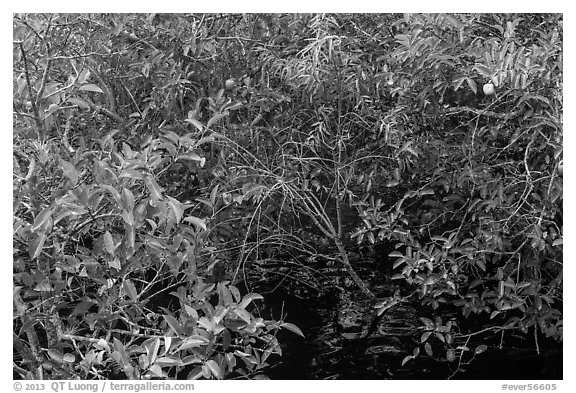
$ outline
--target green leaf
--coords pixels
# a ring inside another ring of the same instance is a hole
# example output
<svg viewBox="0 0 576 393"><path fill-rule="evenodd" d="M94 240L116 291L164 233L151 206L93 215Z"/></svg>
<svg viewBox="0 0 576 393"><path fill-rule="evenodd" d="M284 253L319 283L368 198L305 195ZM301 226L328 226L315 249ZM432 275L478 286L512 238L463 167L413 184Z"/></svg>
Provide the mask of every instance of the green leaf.
<svg viewBox="0 0 576 393"><path fill-rule="evenodd" d="M134 301L136 301L138 296L134 283L130 279L126 279L122 284L124 290L129 297Z"/></svg>
<svg viewBox="0 0 576 393"><path fill-rule="evenodd" d="M484 283L483 279L476 279L472 281L469 286L469 289L472 289Z"/></svg>
<svg viewBox="0 0 576 393"><path fill-rule="evenodd" d="M237 110L244 107L244 104L240 102L238 102L226 108L227 111L230 111Z"/></svg>
<svg viewBox="0 0 576 393"><path fill-rule="evenodd" d="M264 191L268 188L262 185L255 185L254 187L250 188L246 187L246 185L245 185L242 190L244 195L248 197L256 195L257 196L261 196Z"/></svg>
<svg viewBox="0 0 576 393"><path fill-rule="evenodd" d="M475 81L469 78L466 78L466 81L471 90L476 94L477 92L477 86Z"/></svg>
<svg viewBox="0 0 576 393"><path fill-rule="evenodd" d="M403 366L409 361L415 358L413 357L415 356L409 355L405 357L404 358L402 361L401 365Z"/></svg>
<svg viewBox="0 0 576 393"><path fill-rule="evenodd" d="M134 209L135 202L135 198L133 194L129 189L123 187L122 192L122 201L124 202L124 206L125 208L128 212L132 212Z"/></svg>
<svg viewBox="0 0 576 393"><path fill-rule="evenodd" d="M122 170L118 177L121 178L129 178L138 180L142 180L145 176L140 172L136 170L127 168L127 169Z"/></svg>
<svg viewBox="0 0 576 393"><path fill-rule="evenodd" d="M423 343L427 341L432 332L424 332L421 336L421 343Z"/></svg>
<svg viewBox="0 0 576 393"><path fill-rule="evenodd" d="M193 216L189 216L185 218L184 217L183 221L186 222L193 224L196 227L202 230L207 230L207 227L205 221L197 217Z"/></svg>
<svg viewBox="0 0 576 393"><path fill-rule="evenodd" d="M107 252L112 256L114 256L116 247L115 246L113 238L109 231L106 231L104 235L104 245Z"/></svg>
<svg viewBox="0 0 576 393"><path fill-rule="evenodd" d="M179 336L184 334L184 331L177 319L172 316L168 315L164 315L163 317L167 323L176 333Z"/></svg>
<svg viewBox="0 0 576 393"><path fill-rule="evenodd" d="M216 123L222 119L222 118L226 117L226 115L219 113L217 113L208 121L207 126L208 128L212 125Z"/></svg>
<svg viewBox="0 0 576 393"><path fill-rule="evenodd" d="M182 343L178 349L181 350L189 349L190 348L194 348L209 344L210 342L209 340L204 337L197 335L192 335L194 336L187 337Z"/></svg>
<svg viewBox="0 0 576 393"><path fill-rule="evenodd" d="M65 203L60 204L58 210L57 209L58 214L54 219L54 225L66 218L70 216L79 216L87 213L87 211L84 207L74 204L65 202Z"/></svg>
<svg viewBox="0 0 576 393"><path fill-rule="evenodd" d="M47 207L40 212L36 217L32 226L31 227L31 232L45 231L49 231L51 225L50 222L52 218L53 208Z"/></svg>
<svg viewBox="0 0 576 393"><path fill-rule="evenodd" d="M79 90L84 91L89 91L94 92L103 93L102 89L98 86L94 84L85 84L81 86L80 86Z"/></svg>
<svg viewBox="0 0 576 393"><path fill-rule="evenodd" d="M29 255L32 260L37 258L40 254L43 248L45 241L47 237L45 233L41 232L31 240L29 244L28 251Z"/></svg>
<svg viewBox="0 0 576 393"><path fill-rule="evenodd" d="M241 300L241 296L240 292L237 287L233 286L234 285L229 285L229 289L233 296L235 302L239 302Z"/></svg>
<svg viewBox="0 0 576 393"><path fill-rule="evenodd" d="M65 176L71 181L74 186L78 183L79 177L79 173L75 167L74 165L67 161L62 159L60 159L60 165L63 171L64 175Z"/></svg>
<svg viewBox="0 0 576 393"><path fill-rule="evenodd" d="M197 120L192 118L189 118L184 121L187 122L195 126L199 131L203 131L204 127L204 126L201 122Z"/></svg>
<svg viewBox="0 0 576 393"><path fill-rule="evenodd" d="M195 321L197 321L199 318L198 312L193 308L190 306L185 304L184 307L187 314Z"/></svg>
<svg viewBox="0 0 576 393"><path fill-rule="evenodd" d="M50 358L51 358L54 360L59 363L63 362L63 355L58 351L54 349L49 349L47 352Z"/></svg>
<svg viewBox="0 0 576 393"><path fill-rule="evenodd" d="M198 155L197 153L193 152L186 152L188 153L183 153L179 155L177 159L188 160L199 162L202 162L203 158Z"/></svg>
<svg viewBox="0 0 576 393"><path fill-rule="evenodd" d="M370 243L371 244L375 244L375 237L373 232L368 232L367 235L368 240Z"/></svg>
<svg viewBox="0 0 576 393"><path fill-rule="evenodd" d="M81 108L90 110L90 105L85 101L79 98L73 97L72 98L68 98L68 102Z"/></svg>
<svg viewBox="0 0 576 393"><path fill-rule="evenodd" d="M35 291L44 292L50 292L54 289L53 288L49 281L47 280L45 281L44 281L35 286L34 289Z"/></svg>
<svg viewBox="0 0 576 393"><path fill-rule="evenodd" d="M209 143L214 142L215 139L213 135L208 135L210 136L203 137L199 139L196 143L196 146L200 146L206 143Z"/></svg>
<svg viewBox="0 0 576 393"><path fill-rule="evenodd" d="M460 87L466 78L464 77L456 77L452 82L454 91L457 91Z"/></svg>
<svg viewBox="0 0 576 393"><path fill-rule="evenodd" d="M238 308L244 309L248 306L251 301L256 300L263 299L263 296L259 295L261 294L254 293L250 293L244 296L242 301L238 306Z"/></svg>
<svg viewBox="0 0 576 393"><path fill-rule="evenodd" d="M211 359L206 362L206 364L211 372L217 379L221 379L222 377L221 371L219 366L218 365L214 360Z"/></svg>
<svg viewBox="0 0 576 393"><path fill-rule="evenodd" d="M426 342L424 346L425 352L426 352L428 356L432 357L433 356L433 352L430 343Z"/></svg>
<svg viewBox="0 0 576 393"><path fill-rule="evenodd" d="M489 68L482 64L476 64L474 67L478 72L481 75L486 78L488 78L491 76L491 72Z"/></svg>
<svg viewBox="0 0 576 393"><path fill-rule="evenodd" d="M203 375L203 368L199 367L196 367L188 374L186 379L191 380L195 380L200 379Z"/></svg>
<svg viewBox="0 0 576 393"><path fill-rule="evenodd" d="M97 342L93 344L97 349L106 350L104 351L110 352L111 350L109 345L106 340L105 340L101 338Z"/></svg>
<svg viewBox="0 0 576 393"><path fill-rule="evenodd" d="M487 346L482 344L482 345L477 346L475 349L475 354L480 354L487 350Z"/></svg>
<svg viewBox="0 0 576 393"><path fill-rule="evenodd" d="M170 349L172 341L172 337L170 336L164 336L164 350L162 356L163 356L168 353L168 352Z"/></svg>
<svg viewBox="0 0 576 393"><path fill-rule="evenodd" d="M69 353L63 355L63 361L69 363L74 363L76 360L75 356L73 354Z"/></svg>
<svg viewBox="0 0 576 393"><path fill-rule="evenodd" d="M210 202L212 206L214 206L216 202L216 199L218 194L219 184L217 184L212 190L210 194Z"/></svg>
<svg viewBox="0 0 576 393"><path fill-rule="evenodd" d="M231 305L234 301L234 300L230 291L223 283L218 283L219 304L221 304L227 307Z"/></svg>
<svg viewBox="0 0 576 393"><path fill-rule="evenodd" d="M47 116L52 114L60 110L60 107L56 104L51 104L46 111L46 114Z"/></svg>
<svg viewBox="0 0 576 393"><path fill-rule="evenodd" d="M90 75L90 72L88 68L83 68L80 72L78 76L78 82L82 84L84 84L88 79Z"/></svg>
<svg viewBox="0 0 576 393"><path fill-rule="evenodd" d="M155 364L159 365L161 367L168 366L170 367L175 366L184 366L184 362L181 360L177 358L167 357L158 357L155 362Z"/></svg>
<svg viewBox="0 0 576 393"><path fill-rule="evenodd" d="M116 351L119 355L119 359L114 358L121 364L121 365L125 367L129 365L130 365L130 361L129 356L128 356L122 343L116 338L113 339L113 344Z"/></svg>
<svg viewBox="0 0 576 393"><path fill-rule="evenodd" d="M182 203L177 200L173 198L168 196L167 198L168 200L168 205L174 214L176 221L176 223L180 223L180 220L181 222L184 211L182 205Z"/></svg>
<svg viewBox="0 0 576 393"><path fill-rule="evenodd" d="M157 377L162 378L164 377L162 371L161 367L157 364L153 364L149 369L150 373L151 373Z"/></svg>
<svg viewBox="0 0 576 393"><path fill-rule="evenodd" d="M119 259L117 258L119 257L114 257L114 258L108 261L108 266L117 270L121 270L121 264Z"/></svg>
<svg viewBox="0 0 576 393"><path fill-rule="evenodd" d="M145 184L149 191L153 199L158 200L159 200L163 199L162 192L163 190L158 184L154 178L150 176L146 176L144 180Z"/></svg>
<svg viewBox="0 0 576 393"><path fill-rule="evenodd" d="M280 325L281 328L284 328L293 332L301 336L301 337L305 337L302 331L295 325L291 323L285 322Z"/></svg>
<svg viewBox="0 0 576 393"><path fill-rule="evenodd" d="M251 322L252 315L249 312L244 309L240 308L236 308L232 311L245 322L248 324Z"/></svg>
<svg viewBox="0 0 576 393"><path fill-rule="evenodd" d="M234 353L227 353L225 356L225 358L227 362L229 370L234 370L236 366L236 358L234 355Z"/></svg>
<svg viewBox="0 0 576 393"><path fill-rule="evenodd" d="M159 349L161 344L160 341L160 337L155 337L157 338L153 338L151 342L148 342L148 339L145 344L147 351L148 364L153 364L156 360Z"/></svg>
<svg viewBox="0 0 576 393"><path fill-rule="evenodd" d="M226 352L230 347L232 341L231 336L231 335L228 329L225 329L222 333L222 350Z"/></svg>

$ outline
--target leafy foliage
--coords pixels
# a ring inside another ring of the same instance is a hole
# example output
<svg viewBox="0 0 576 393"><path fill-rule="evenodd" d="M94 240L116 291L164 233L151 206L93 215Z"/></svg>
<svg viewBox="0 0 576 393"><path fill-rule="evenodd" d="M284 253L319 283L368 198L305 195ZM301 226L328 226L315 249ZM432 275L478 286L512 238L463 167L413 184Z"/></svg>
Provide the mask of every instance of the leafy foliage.
<svg viewBox="0 0 576 393"><path fill-rule="evenodd" d="M271 355L283 353L275 334L280 328L304 336L296 324L257 317L259 295L250 289L268 282L323 290L326 280L315 265L340 266L358 290L371 300L378 317L399 302L418 301L424 313L456 308L461 316L449 321L422 316L421 344L404 362L424 354L462 365L487 348L470 346L470 338L531 329L537 345L540 337L562 340L562 175L562 15L482 14L388 15L152 15L26 14L14 16L14 324L15 372L22 378L259 378ZM402 292L384 301L355 267L354 247L373 247L390 243L397 249L390 255ZM476 330L465 327L467 319L488 316Z"/></svg>

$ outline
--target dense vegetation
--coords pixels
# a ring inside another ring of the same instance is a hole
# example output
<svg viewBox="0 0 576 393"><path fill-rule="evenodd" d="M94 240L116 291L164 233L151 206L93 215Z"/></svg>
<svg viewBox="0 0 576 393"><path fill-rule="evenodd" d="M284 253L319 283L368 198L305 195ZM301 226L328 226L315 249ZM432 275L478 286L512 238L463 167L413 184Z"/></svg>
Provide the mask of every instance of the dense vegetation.
<svg viewBox="0 0 576 393"><path fill-rule="evenodd" d="M14 19L13 181L14 367L16 377L56 379L157 378L265 378L266 366L282 358L278 330L306 335L280 312L272 319L258 315L264 292L279 288L309 300L324 292L363 294L376 317L402 303L417 302L422 312L417 342L403 362L425 355L457 366L465 363L486 347L469 345L471 338L520 335L537 347L542 340L562 340L563 139L562 118L562 16L546 14L370 15L168 15L15 14ZM374 254L385 278L359 268L361 259ZM384 292L377 278L395 280ZM458 311L453 319L442 318L444 310Z"/></svg>

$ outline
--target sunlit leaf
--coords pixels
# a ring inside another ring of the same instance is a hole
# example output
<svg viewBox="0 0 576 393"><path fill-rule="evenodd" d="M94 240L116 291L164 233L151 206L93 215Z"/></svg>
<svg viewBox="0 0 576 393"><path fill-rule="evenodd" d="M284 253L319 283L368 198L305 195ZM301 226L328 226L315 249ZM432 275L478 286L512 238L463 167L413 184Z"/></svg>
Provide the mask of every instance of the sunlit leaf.
<svg viewBox="0 0 576 393"><path fill-rule="evenodd" d="M63 355L57 350L53 349L49 349L47 352L50 358L60 363L63 362Z"/></svg>
<svg viewBox="0 0 576 393"><path fill-rule="evenodd" d="M281 328L284 328L293 332L301 336L301 337L305 337L302 331L295 325L291 323L285 322L280 325Z"/></svg>
<svg viewBox="0 0 576 393"><path fill-rule="evenodd" d="M402 361L401 365L403 366L409 361L415 358L411 355L409 355L405 357L404 358Z"/></svg>
<svg viewBox="0 0 576 393"><path fill-rule="evenodd" d="M85 101L79 98L75 97L72 97L67 99L69 103L70 103L84 109L90 109L90 105Z"/></svg>
<svg viewBox="0 0 576 393"><path fill-rule="evenodd" d="M51 104L46 111L46 114L47 116L52 114L60 110L60 107L56 104Z"/></svg>
<svg viewBox="0 0 576 393"><path fill-rule="evenodd" d="M179 350L189 349L190 348L194 348L206 345L210 343L210 341L204 337L198 335L194 335L189 337L185 338L181 345L180 344Z"/></svg>
<svg viewBox="0 0 576 393"><path fill-rule="evenodd" d="M106 231L104 235L104 245L106 250L109 254L113 256L115 253L115 249L116 249L113 238L109 231Z"/></svg>
<svg viewBox="0 0 576 393"><path fill-rule="evenodd" d="M167 323L176 333L176 334L180 335L184 334L183 328L182 327L178 320L172 316L168 315L163 315L164 318Z"/></svg>
<svg viewBox="0 0 576 393"><path fill-rule="evenodd" d="M421 343L422 343L426 342L429 337L430 336L432 332L424 332L421 336L421 341L420 339Z"/></svg>
<svg viewBox="0 0 576 393"><path fill-rule="evenodd" d="M250 293L246 295L245 295L242 301L238 306L240 308L244 309L248 306L251 301L256 300L263 299L263 296L259 294L255 293Z"/></svg>
<svg viewBox="0 0 576 393"><path fill-rule="evenodd" d="M38 257L42 251L45 241L47 237L45 233L41 232L40 231L29 243L28 252L31 259L34 259Z"/></svg>
<svg viewBox="0 0 576 393"><path fill-rule="evenodd" d="M475 354L479 354L482 353L487 350L487 346L483 344L478 346L475 349Z"/></svg>
<svg viewBox="0 0 576 393"><path fill-rule="evenodd" d="M32 232L42 231L46 231L50 230L51 224L52 216L54 209L50 207L45 207L36 217L31 227Z"/></svg>
<svg viewBox="0 0 576 393"><path fill-rule="evenodd" d="M157 377L162 378L163 378L163 375L161 367L157 364L153 364L149 369L150 372Z"/></svg>
<svg viewBox="0 0 576 393"><path fill-rule="evenodd" d="M114 258L108 261L108 266L117 270L121 270L121 264L119 259L117 258L119 257L114 257Z"/></svg>
<svg viewBox="0 0 576 393"><path fill-rule="evenodd" d="M85 84L81 86L80 86L79 90L83 91L87 91L94 92L103 93L102 89L98 86L94 84Z"/></svg>
<svg viewBox="0 0 576 393"><path fill-rule="evenodd" d="M168 201L168 205L172 211L175 217L176 221L176 223L179 223L182 219L183 213L184 213L182 205L182 203L175 199L171 197L167 197Z"/></svg>
<svg viewBox="0 0 576 393"><path fill-rule="evenodd" d="M198 162L202 162L203 160L204 159L194 152L188 152L186 153L180 154L178 157L178 159L183 160L189 160Z"/></svg>
<svg viewBox="0 0 576 393"><path fill-rule="evenodd" d="M184 121L187 122L193 125L200 131L203 131L204 127L204 126L201 122L197 120L192 118L189 118Z"/></svg>
<svg viewBox="0 0 576 393"><path fill-rule="evenodd" d="M192 224L196 227L202 230L207 230L207 227L205 221L197 217L193 216L188 216L183 219L184 222L187 222Z"/></svg>
<svg viewBox="0 0 576 393"><path fill-rule="evenodd" d="M218 379L220 379L222 378L222 374L220 368L216 362L213 360L211 359L206 362L206 367L207 365L213 375Z"/></svg>
<svg viewBox="0 0 576 393"><path fill-rule="evenodd" d="M163 190L158 184L154 178L150 176L146 176L144 180L145 180L145 184L149 191L153 199L159 200L163 199L162 192Z"/></svg>
<svg viewBox="0 0 576 393"><path fill-rule="evenodd" d="M219 113L218 113L208 120L207 126L208 128L219 121L226 116L226 115Z"/></svg>
<svg viewBox="0 0 576 393"><path fill-rule="evenodd" d="M63 355L63 361L69 363L74 363L76 360L75 356L73 354L69 353Z"/></svg>
<svg viewBox="0 0 576 393"><path fill-rule="evenodd" d="M250 323L252 318L251 314L244 309L240 308L235 308L234 311L235 314L248 324Z"/></svg>
<svg viewBox="0 0 576 393"><path fill-rule="evenodd" d="M134 301L136 301L138 296L134 283L129 279L125 279L122 284L124 290L129 297Z"/></svg>

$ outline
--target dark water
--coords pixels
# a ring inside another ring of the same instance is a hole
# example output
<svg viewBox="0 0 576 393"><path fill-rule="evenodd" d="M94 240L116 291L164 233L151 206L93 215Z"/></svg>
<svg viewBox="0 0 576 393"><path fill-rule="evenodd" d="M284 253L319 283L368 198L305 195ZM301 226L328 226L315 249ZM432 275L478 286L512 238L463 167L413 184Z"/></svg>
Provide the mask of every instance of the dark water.
<svg viewBox="0 0 576 393"><path fill-rule="evenodd" d="M308 380L313 379L389 379L404 380L437 379L505 380L522 379L537 380L562 379L563 358L561 346L552 344L547 347L543 341L540 346L541 353L537 354L532 341L522 346L502 349L490 345L487 351L477 356L471 364L462 366L462 371L454 373L454 364L446 362L437 362L424 355L402 366L402 359L411 353L418 342L418 335L413 334L418 323L416 310L409 306L399 307L389 321L384 321L378 333L369 338L345 338L342 334L366 331L366 326L344 327L337 323L337 314L342 306L335 297L322 297L314 299L300 299L286 295L267 294L267 311L277 318L281 308L287 315L286 320L297 324L307 337L303 338L289 332L280 332L279 339L283 347L283 357L277 359L265 373L272 379ZM360 319L359 324L367 322Z"/></svg>

